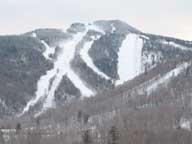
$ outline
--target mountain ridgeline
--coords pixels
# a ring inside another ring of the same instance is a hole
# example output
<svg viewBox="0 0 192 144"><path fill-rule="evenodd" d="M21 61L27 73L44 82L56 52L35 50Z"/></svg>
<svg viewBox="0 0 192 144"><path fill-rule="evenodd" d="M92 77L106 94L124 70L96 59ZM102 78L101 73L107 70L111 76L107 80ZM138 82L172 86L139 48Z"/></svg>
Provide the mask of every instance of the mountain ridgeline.
<svg viewBox="0 0 192 144"><path fill-rule="evenodd" d="M158 92L158 88L176 79L182 79L178 77L184 72L190 73L192 54L192 42L169 37L155 35L142 32L135 28L121 21L117 20L106 21L102 20L90 24L74 23L69 28L61 29L39 29L19 35L9 36L0 36L0 116L13 115L23 115L29 113L39 116L45 112L50 108L54 108L62 106L75 100L91 97L100 97L104 94L118 97L119 91L131 94L130 90L134 89L134 92L147 95Z"/></svg>

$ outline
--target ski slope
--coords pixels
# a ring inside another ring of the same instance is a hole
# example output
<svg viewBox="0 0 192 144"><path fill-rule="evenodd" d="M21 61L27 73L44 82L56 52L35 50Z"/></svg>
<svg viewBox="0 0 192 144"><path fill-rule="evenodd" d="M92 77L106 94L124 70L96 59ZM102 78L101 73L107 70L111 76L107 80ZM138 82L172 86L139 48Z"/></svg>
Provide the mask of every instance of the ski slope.
<svg viewBox="0 0 192 144"><path fill-rule="evenodd" d="M111 24L112 30L111 28L111 33L114 33L116 30L116 28L113 23Z"/></svg>
<svg viewBox="0 0 192 144"><path fill-rule="evenodd" d="M175 48L187 51L192 51L192 48L189 48L182 45L176 43L172 41L168 42L166 41L162 41L163 44L175 47Z"/></svg>
<svg viewBox="0 0 192 144"><path fill-rule="evenodd" d="M73 39L64 42L60 44L61 51L54 63L54 67L50 70L44 75L40 78L37 84L37 90L35 94L35 98L29 101L24 109L22 113L23 114L28 111L33 106L42 99L45 99L45 103L44 101L42 112L48 108L53 107L54 103L54 94L58 87L61 82L64 75L67 75L68 77L75 85L81 92L83 96L90 96L94 94L94 92L87 87L82 81L73 71L70 66L70 63L74 56L76 47L77 45L83 38L87 32L87 31L79 33L73 35Z"/></svg>
<svg viewBox="0 0 192 144"><path fill-rule="evenodd" d="M92 40L85 43L83 48L82 49L81 48L80 55L84 61L87 65L89 67L96 73L102 77L106 79L110 79L110 77L109 77L104 73L97 68L94 64L91 57L90 58L88 51L89 53L89 50L94 42L94 40L99 39L99 37L93 39Z"/></svg>
<svg viewBox="0 0 192 144"><path fill-rule="evenodd" d="M59 85L62 80L63 76L65 75L74 83L77 88L81 91L82 95L89 96L93 94L93 93L90 89L86 87L79 77L77 76L76 75L71 68L70 63L74 56L75 52L76 45L80 42L85 34L83 33L75 35L73 39L68 41L61 44L60 45L61 49L62 47L62 51L57 60L55 64L54 65L54 69L58 72L56 73L55 74L55 78L52 83L52 85L47 97L46 101L43 106L45 109L53 106L54 96L55 92Z"/></svg>
<svg viewBox="0 0 192 144"><path fill-rule="evenodd" d="M141 71L142 56L143 40L139 37L140 36L135 34L129 33L126 38L123 42L122 45L119 50L118 55L118 69L119 79L116 83L116 85L119 85L124 83L124 82L129 80L133 78L138 75Z"/></svg>
<svg viewBox="0 0 192 144"><path fill-rule="evenodd" d="M6 102L1 99L0 100L0 107L5 108L6 110L7 106L5 103Z"/></svg>
<svg viewBox="0 0 192 144"><path fill-rule="evenodd" d="M105 31L100 28L97 26L93 24L90 24L86 26L87 32L89 30L93 30L102 34L103 35L105 35Z"/></svg>
<svg viewBox="0 0 192 144"><path fill-rule="evenodd" d="M37 34L33 32L31 35L31 37L36 38L37 38Z"/></svg>
<svg viewBox="0 0 192 144"><path fill-rule="evenodd" d="M50 59L49 55L50 57L50 55L55 53L55 48L51 48L45 41L41 40L41 42L45 47L46 48L43 54L43 55L46 59Z"/></svg>
<svg viewBox="0 0 192 144"><path fill-rule="evenodd" d="M160 84L165 84L169 82L172 77L176 77L187 68L190 64L191 63L186 62L182 64L181 64L177 67L166 74L160 78L158 79L154 82L148 86L147 86L146 90L147 94L149 94L153 92L153 91L157 89Z"/></svg>

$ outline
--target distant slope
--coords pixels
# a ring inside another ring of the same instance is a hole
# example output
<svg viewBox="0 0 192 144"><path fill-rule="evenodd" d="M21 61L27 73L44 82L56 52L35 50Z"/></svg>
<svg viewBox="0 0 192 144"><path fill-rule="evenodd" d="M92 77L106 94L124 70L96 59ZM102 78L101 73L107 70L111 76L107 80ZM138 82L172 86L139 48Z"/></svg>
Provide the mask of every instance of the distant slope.
<svg viewBox="0 0 192 144"><path fill-rule="evenodd" d="M146 88L150 81L163 77L162 73L170 72L176 66L181 64L185 61L190 61L192 54L192 44L191 42L168 37L160 36L144 33L129 25L119 20L114 20L108 21L102 20L89 24L75 23L65 30L59 29L39 29L17 36L0 36L0 65L1 69L0 76L0 112L2 115L34 113L44 112L49 108L58 107L74 100L92 96L97 96L104 91L109 91L110 95L117 95L118 89L124 91L131 85L132 88L137 88L145 84ZM166 81L170 81L171 77L166 77ZM162 80L160 84L164 84ZM179 77L176 74L175 78Z"/></svg>

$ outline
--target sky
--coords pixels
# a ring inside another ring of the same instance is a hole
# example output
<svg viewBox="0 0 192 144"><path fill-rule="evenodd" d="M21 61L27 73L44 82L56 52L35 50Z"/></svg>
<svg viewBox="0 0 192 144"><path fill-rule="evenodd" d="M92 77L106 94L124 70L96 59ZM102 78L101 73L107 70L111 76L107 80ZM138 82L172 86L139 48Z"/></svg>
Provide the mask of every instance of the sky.
<svg viewBox="0 0 192 144"><path fill-rule="evenodd" d="M11 34L17 34L25 32L39 28L64 28L70 24L74 22L83 22L88 23L92 22L96 20L100 20L107 19L105 20L118 19L124 21L140 30L144 32L169 36L180 38L192 41L192 0L0 0L0 35Z"/></svg>

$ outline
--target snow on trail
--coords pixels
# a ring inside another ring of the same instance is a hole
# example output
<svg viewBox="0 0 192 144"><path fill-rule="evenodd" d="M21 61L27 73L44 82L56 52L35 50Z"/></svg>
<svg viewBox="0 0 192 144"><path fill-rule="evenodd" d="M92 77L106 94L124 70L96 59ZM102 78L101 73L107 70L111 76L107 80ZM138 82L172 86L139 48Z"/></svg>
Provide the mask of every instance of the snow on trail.
<svg viewBox="0 0 192 144"><path fill-rule="evenodd" d="M191 126L191 119L182 118L180 121L180 123L179 123L181 128L185 129L190 131L192 127Z"/></svg>
<svg viewBox="0 0 192 144"><path fill-rule="evenodd" d="M73 39L66 41L60 44L60 46L62 49L62 50L59 56L58 54L57 60L54 62L54 66L51 70L47 71L47 73L40 78L37 84L37 90L35 94L35 98L29 101L23 111L21 115L28 111L29 111L30 107L34 106L37 102L43 98L46 98L46 100L43 106L42 112L48 108L52 107L54 103L54 95L64 75L67 75L68 77L81 92L83 96L89 96L94 94L94 92L88 88L84 84L80 78L74 73L70 66L70 63L71 61L74 57L76 46L82 39L85 35L88 32L86 31L84 32L79 33L75 35L74 35ZM44 56L47 56L47 54L45 55L44 53ZM53 80L52 83L51 82L51 80ZM47 50L50 51L46 53L48 53L51 51Z"/></svg>
<svg viewBox="0 0 192 144"><path fill-rule="evenodd" d="M53 68L40 78L37 84L37 90L35 94L36 97L28 102L24 109L23 110L22 114L21 115L28 111L29 111L30 107L34 106L40 99L46 97L47 93L48 95L49 89L49 84L51 79L55 77L54 76L57 74L57 70L54 68Z"/></svg>
<svg viewBox="0 0 192 144"><path fill-rule="evenodd" d="M93 30L102 34L103 35L105 35L105 31L100 28L97 26L93 24L91 24L87 26L87 30Z"/></svg>
<svg viewBox="0 0 192 144"><path fill-rule="evenodd" d="M50 55L55 53L55 48L50 47L44 40L41 40L41 42L44 46L45 47L45 51L44 51L43 55L46 59L50 59L49 55L50 57ZM37 34L33 32L31 35L31 37L36 38L37 38Z"/></svg>
<svg viewBox="0 0 192 144"><path fill-rule="evenodd" d="M114 33L116 30L116 28L112 22L111 26L112 28L111 33Z"/></svg>
<svg viewBox="0 0 192 144"><path fill-rule="evenodd" d="M67 42L60 44L60 46L63 50L63 51L58 58L58 59L56 62L54 67L58 70L58 72L55 79L54 80L52 84L52 86L48 96L47 97L46 103L44 105L45 109L47 107L51 107L54 99L54 94L61 81L63 76L66 75L74 84L81 92L83 96L89 96L94 94L90 89L86 87L79 77L75 74L71 68L70 63L71 61L74 57L76 46L82 39L86 33L87 32L83 33L82 33L75 35L73 39Z"/></svg>
<svg viewBox="0 0 192 144"><path fill-rule="evenodd" d="M70 69L69 68L68 74L69 75L67 75L70 80L76 82L74 84L79 90L80 88L81 93L82 91L82 96L84 97L88 97L95 94L94 93L94 92L87 87L83 82L74 72L75 71L73 71Z"/></svg>
<svg viewBox="0 0 192 144"><path fill-rule="evenodd" d="M33 32L31 35L31 37L36 38L37 38L37 34Z"/></svg>
<svg viewBox="0 0 192 144"><path fill-rule="evenodd" d="M94 42L94 40L98 39L101 37L97 37L97 38L85 43L83 48L81 49L80 54L80 55L84 61L87 65L89 67L95 72L102 77L106 79L110 79L110 77L109 77L104 73L97 68L94 64L91 57L90 58L88 51L89 53L89 50Z"/></svg>
<svg viewBox="0 0 192 144"><path fill-rule="evenodd" d="M188 67L190 66L190 63L186 62L182 64L181 64L177 67L166 74L162 77L157 80L148 86L147 86L146 90L147 94L150 94L152 92L156 89L157 89L160 84L164 84L168 82L172 77L176 77L177 76L182 72Z"/></svg>
<svg viewBox="0 0 192 144"><path fill-rule="evenodd" d="M163 44L175 47L175 48L187 51L192 51L192 48L189 48L184 46L171 41L172 42L162 41Z"/></svg>
<svg viewBox="0 0 192 144"><path fill-rule="evenodd" d="M4 103L6 102L1 99L0 100L0 107L7 108L7 105Z"/></svg>
<svg viewBox="0 0 192 144"><path fill-rule="evenodd" d="M129 33L126 38L123 42L122 45L119 50L118 57L118 70L119 78L120 78L116 83L116 85L123 84L124 82L129 80L133 78L138 75L141 71L142 55L143 41L140 37L140 36L135 34Z"/></svg>
<svg viewBox="0 0 192 144"><path fill-rule="evenodd" d="M55 53L55 48L51 48L45 41L41 40L41 42L45 47L46 48L43 54L43 55L46 59L50 59L49 55L50 57L50 55Z"/></svg>

